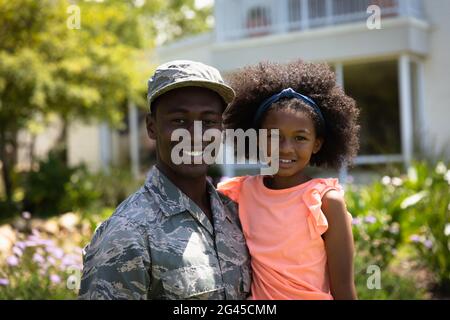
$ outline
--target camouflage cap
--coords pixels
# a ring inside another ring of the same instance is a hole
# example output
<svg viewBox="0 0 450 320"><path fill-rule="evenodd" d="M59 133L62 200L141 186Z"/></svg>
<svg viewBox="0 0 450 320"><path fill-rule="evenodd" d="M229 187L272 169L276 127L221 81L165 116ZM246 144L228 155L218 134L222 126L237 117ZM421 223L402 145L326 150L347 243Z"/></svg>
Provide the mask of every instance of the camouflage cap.
<svg viewBox="0 0 450 320"><path fill-rule="evenodd" d="M234 91L232 88L225 84L218 70L215 68L205 64L198 62L186 60L176 60L160 65L156 70L154 74L148 81L148 91L147 98L150 111L152 102L158 97L174 89L193 86L206 88L214 91L222 97L226 104L229 104L233 99L235 95Z"/></svg>

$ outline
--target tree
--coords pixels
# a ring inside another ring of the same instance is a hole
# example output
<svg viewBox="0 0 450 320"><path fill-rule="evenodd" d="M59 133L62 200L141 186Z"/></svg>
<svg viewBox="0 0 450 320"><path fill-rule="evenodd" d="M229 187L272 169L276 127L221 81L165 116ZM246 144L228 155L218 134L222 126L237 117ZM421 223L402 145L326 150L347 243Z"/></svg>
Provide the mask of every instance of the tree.
<svg viewBox="0 0 450 320"><path fill-rule="evenodd" d="M18 132L38 121L44 121L56 113L65 124L74 118L101 119L116 125L123 119L123 107L127 99L132 99L139 105L145 105L145 86L151 65L144 60L144 52L155 45L157 36L168 41L187 34L200 32L208 28L206 17L211 14L211 8L196 9L194 0L105 0L101 1L35 0L0 0L0 105L0 156L3 183L7 202L11 203L13 190L12 171L16 163L17 141ZM65 129L61 135L61 142L65 141ZM76 26L78 12L80 25Z"/></svg>

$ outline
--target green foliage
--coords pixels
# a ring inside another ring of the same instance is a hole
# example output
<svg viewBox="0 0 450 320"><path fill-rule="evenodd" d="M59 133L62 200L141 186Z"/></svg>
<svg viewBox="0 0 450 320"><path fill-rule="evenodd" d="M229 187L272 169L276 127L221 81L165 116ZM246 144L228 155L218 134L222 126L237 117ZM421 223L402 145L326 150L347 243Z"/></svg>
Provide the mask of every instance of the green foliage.
<svg viewBox="0 0 450 320"><path fill-rule="evenodd" d="M57 219L53 218L39 224L37 228L33 227L31 234L26 231L14 230L16 240L9 252L0 252L0 299L76 299L82 266L82 255L81 242L87 238L79 235L92 234L93 229L76 215L68 214ZM38 220L32 221L28 217L21 221L34 225L38 224Z"/></svg>
<svg viewBox="0 0 450 320"><path fill-rule="evenodd" d="M450 179L450 171L443 162L435 166L422 162L413 164L406 174L395 177L384 177L381 182L376 182L371 186L351 187L346 193L346 199L349 210L354 215L353 226L357 258L356 271L358 282L367 280L366 270L369 265L377 265L382 271L390 268L393 260L397 258L397 252L404 247L413 245L416 250L417 258L426 269L433 274L436 284L436 289L441 293L447 296L450 292L450 251L450 195L449 191ZM400 287L404 286L405 290L414 284L415 280L389 277L385 278L395 283L397 278ZM360 287L362 291L366 290L365 284Z"/></svg>
<svg viewBox="0 0 450 320"><path fill-rule="evenodd" d="M25 174L23 183L24 185L24 210L31 212L36 215L41 216L49 216L70 211L88 206L93 201L97 200L99 196L97 191L93 189L93 185L86 179L79 177L88 177L87 169L83 166L72 168L67 167L65 163L57 153L50 153L47 159L39 162L39 169Z"/></svg>
<svg viewBox="0 0 450 320"><path fill-rule="evenodd" d="M54 153L50 153L47 159L39 163L39 169L25 174L23 179L24 197L24 204L23 209L30 212L37 216L49 216L77 210L93 210L105 207L116 207L131 194L136 191L143 181L134 179L130 171L118 168L112 168L109 173L102 172L91 174L85 166L68 167L58 154Z"/></svg>
<svg viewBox="0 0 450 320"><path fill-rule="evenodd" d="M15 165L15 150L18 131L32 127L37 122L45 124L51 116L56 115L66 124L76 118L104 120L116 126L121 125L127 100L131 99L139 106L145 106L145 86L152 67L147 55L155 44L157 37L168 40L208 29L206 17L211 14L211 8L199 10L195 8L194 0L147 0L140 5L134 0L77 1L61 0L0 0L0 106L0 161L4 164L5 172L3 176L7 201L12 202L11 195L16 186L10 183L10 177ZM77 20L77 10L71 12L71 8L79 9L79 27L70 23Z"/></svg>

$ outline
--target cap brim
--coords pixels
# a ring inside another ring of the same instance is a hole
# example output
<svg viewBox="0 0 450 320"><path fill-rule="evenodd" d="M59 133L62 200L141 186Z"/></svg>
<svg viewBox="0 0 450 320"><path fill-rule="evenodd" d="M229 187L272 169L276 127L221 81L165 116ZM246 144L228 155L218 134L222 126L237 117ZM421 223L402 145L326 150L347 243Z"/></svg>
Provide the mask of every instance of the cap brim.
<svg viewBox="0 0 450 320"><path fill-rule="evenodd" d="M215 92L220 95L227 105L234 99L235 95L234 90L230 87L228 85L210 81L194 80L189 81L184 81L173 83L163 88L152 95L148 100L148 104L151 111L151 105L154 100L160 96L166 93L175 89L187 87L199 87L209 89Z"/></svg>

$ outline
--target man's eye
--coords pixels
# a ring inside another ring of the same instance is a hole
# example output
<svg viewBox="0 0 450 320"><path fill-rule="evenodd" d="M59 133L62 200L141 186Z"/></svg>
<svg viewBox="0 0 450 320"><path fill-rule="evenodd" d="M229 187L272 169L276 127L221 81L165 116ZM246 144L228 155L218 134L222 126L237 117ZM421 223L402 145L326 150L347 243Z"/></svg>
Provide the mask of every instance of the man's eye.
<svg viewBox="0 0 450 320"><path fill-rule="evenodd" d="M203 123L207 126L215 126L219 124L219 122L215 120L204 120Z"/></svg>

